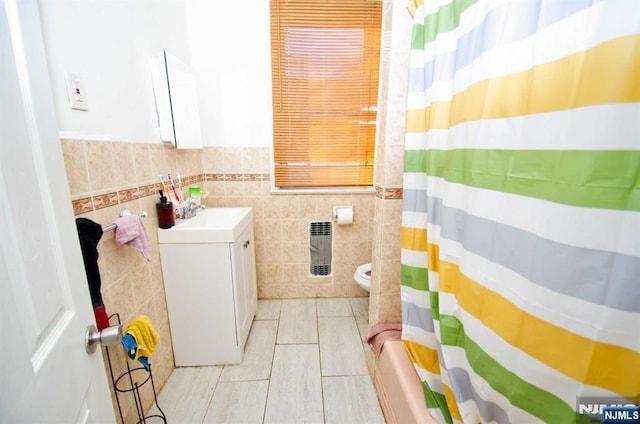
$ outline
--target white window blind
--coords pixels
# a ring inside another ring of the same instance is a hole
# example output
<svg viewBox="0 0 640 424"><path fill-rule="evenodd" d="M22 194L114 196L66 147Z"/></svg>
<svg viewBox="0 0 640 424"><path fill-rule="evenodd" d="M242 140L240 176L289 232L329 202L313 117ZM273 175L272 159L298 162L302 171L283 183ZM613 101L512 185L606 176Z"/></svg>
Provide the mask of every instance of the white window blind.
<svg viewBox="0 0 640 424"><path fill-rule="evenodd" d="M272 74L274 126L274 169L275 187L282 188L338 187L372 186L375 143L381 28L382 2L367 0L271 0Z"/></svg>

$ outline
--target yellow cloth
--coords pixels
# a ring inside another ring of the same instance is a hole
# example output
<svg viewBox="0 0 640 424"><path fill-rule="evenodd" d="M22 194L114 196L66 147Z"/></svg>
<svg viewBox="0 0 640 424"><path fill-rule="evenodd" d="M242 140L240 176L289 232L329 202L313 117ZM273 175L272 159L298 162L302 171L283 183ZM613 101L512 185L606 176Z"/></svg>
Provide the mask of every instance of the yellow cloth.
<svg viewBox="0 0 640 424"><path fill-rule="evenodd" d="M149 317L145 315L141 315L129 324L126 329L126 334L130 334L135 339L137 347L134 360L137 360L141 357L150 357L153 353L157 345L159 338L157 331L151 325Z"/></svg>

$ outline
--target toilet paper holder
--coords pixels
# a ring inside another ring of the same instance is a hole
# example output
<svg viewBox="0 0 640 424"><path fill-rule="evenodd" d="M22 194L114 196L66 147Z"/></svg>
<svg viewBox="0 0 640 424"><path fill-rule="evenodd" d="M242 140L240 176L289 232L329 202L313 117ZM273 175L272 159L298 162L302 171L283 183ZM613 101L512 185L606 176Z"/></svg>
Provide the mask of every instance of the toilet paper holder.
<svg viewBox="0 0 640 424"><path fill-rule="evenodd" d="M353 206L333 206L333 222L340 224L339 219L339 212L341 209L348 210L348 214L350 217L350 222L346 222L349 224L352 223L353 215Z"/></svg>

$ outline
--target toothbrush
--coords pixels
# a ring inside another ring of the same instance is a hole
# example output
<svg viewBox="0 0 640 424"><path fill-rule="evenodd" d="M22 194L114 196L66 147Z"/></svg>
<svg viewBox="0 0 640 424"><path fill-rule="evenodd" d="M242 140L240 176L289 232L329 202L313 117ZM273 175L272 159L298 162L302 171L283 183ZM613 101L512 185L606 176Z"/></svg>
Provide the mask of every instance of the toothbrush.
<svg viewBox="0 0 640 424"><path fill-rule="evenodd" d="M172 176L170 172L167 173L167 178L171 189L178 203L182 202L181 201L177 191L173 182Z"/></svg>
<svg viewBox="0 0 640 424"><path fill-rule="evenodd" d="M179 172L177 175L178 185L178 189L182 196L183 190L182 192L182 187L181 176Z"/></svg>
<svg viewBox="0 0 640 424"><path fill-rule="evenodd" d="M180 203L182 202L181 198L173 182L172 177L170 171L167 175L170 185L170 186L174 193L176 197L176 200Z"/></svg>
<svg viewBox="0 0 640 424"><path fill-rule="evenodd" d="M160 175L159 178L163 186L164 192L168 194L169 199L173 204L173 201L171 193L167 187L167 184L166 186L164 175Z"/></svg>

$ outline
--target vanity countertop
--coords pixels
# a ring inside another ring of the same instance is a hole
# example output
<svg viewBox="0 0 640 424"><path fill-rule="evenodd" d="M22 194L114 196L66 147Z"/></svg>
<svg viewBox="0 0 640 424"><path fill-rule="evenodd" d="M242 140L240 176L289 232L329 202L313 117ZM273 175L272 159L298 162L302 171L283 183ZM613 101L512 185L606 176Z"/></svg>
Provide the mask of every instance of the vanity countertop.
<svg viewBox="0 0 640 424"><path fill-rule="evenodd" d="M158 240L160 244L177 243L215 243L234 242L239 234L249 225L252 223L252 208L207 208L200 211L195 217L188 219L176 219L174 227L167 229L158 229Z"/></svg>

